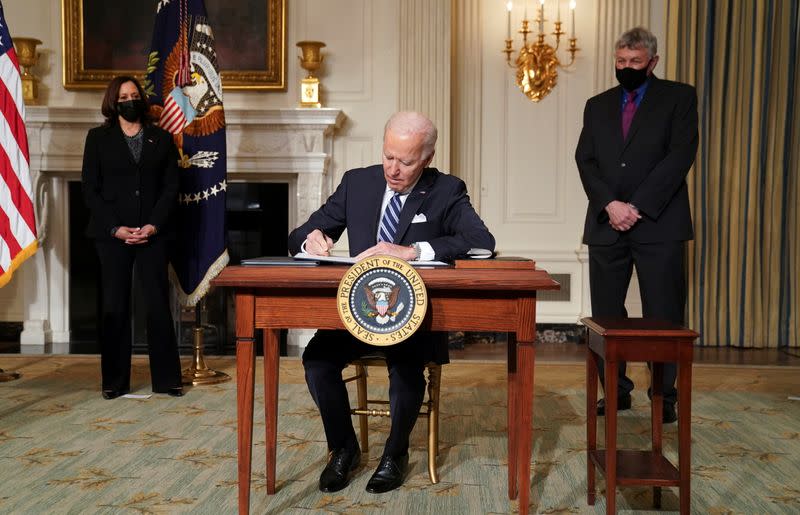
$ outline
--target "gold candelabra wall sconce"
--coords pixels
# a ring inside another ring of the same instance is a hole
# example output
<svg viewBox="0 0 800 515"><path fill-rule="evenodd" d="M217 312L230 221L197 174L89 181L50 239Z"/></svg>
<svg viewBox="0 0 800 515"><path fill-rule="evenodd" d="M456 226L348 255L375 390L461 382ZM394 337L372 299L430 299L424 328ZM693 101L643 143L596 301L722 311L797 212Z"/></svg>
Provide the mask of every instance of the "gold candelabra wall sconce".
<svg viewBox="0 0 800 515"><path fill-rule="evenodd" d="M299 58L301 67L308 72L308 76L301 80L301 107L308 107L317 108L321 107L320 94L320 80L313 75L321 65L324 57L321 53L321 48L326 47L325 43L318 41L301 41L295 44L301 49L302 54Z"/></svg>
<svg viewBox="0 0 800 515"><path fill-rule="evenodd" d="M558 68L566 69L574 63L576 54L579 50L575 33L575 16L576 0L569 0L570 28L569 46L567 50L570 56L568 63L564 64L557 58L561 39L567 33L562 30L561 9L561 0L556 0L557 19L554 23L554 31L550 34L555 37L555 47L546 42L545 25L545 0L539 0L535 19L529 21L526 4L520 29L518 33L522 34L522 45L514 62L512 62L513 44L511 33L511 14L513 7L512 1L507 1L507 37L505 41L505 49L501 51L506 54L506 60L509 67L516 70L516 84L527 97L534 102L538 102L550 93L557 84ZM528 43L528 35L534 32L529 28L532 21L538 24L538 32L534 40Z"/></svg>

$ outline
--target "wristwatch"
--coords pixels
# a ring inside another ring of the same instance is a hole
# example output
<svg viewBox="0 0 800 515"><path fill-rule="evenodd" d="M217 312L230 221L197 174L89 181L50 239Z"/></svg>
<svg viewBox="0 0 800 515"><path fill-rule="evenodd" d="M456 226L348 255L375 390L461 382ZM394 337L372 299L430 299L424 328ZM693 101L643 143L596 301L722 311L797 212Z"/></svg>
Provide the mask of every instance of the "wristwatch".
<svg viewBox="0 0 800 515"><path fill-rule="evenodd" d="M415 242L410 245L410 246L414 251L415 254L412 260L415 261L419 260L421 255L421 248L419 244L420 243Z"/></svg>

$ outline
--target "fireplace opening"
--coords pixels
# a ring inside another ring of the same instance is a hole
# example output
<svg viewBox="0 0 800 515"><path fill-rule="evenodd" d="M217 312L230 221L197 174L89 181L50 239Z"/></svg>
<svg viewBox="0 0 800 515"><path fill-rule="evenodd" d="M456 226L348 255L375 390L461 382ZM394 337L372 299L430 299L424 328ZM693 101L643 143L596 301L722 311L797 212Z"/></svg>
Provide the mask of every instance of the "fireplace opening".
<svg viewBox="0 0 800 515"><path fill-rule="evenodd" d="M85 232L90 216L89 209L85 206L80 181L69 181L68 185L69 207L69 295L70 353L99 353L98 330L102 312L99 286L100 282L100 265L93 239L86 237Z"/></svg>

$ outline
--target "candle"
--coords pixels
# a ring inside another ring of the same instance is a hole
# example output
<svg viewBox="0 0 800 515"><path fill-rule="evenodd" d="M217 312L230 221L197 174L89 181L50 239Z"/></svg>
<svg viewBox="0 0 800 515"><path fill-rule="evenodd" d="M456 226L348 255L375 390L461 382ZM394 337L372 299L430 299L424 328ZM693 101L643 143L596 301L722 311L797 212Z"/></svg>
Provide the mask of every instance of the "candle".
<svg viewBox="0 0 800 515"><path fill-rule="evenodd" d="M570 3L571 25L571 36L570 36L573 40L575 37L575 18L576 0L571 0Z"/></svg>
<svg viewBox="0 0 800 515"><path fill-rule="evenodd" d="M539 26L539 34L542 34L544 30L544 4L545 0L540 0L540 5Z"/></svg>
<svg viewBox="0 0 800 515"><path fill-rule="evenodd" d="M511 39L511 14L512 8L513 6L511 1L508 1L506 5L507 11L507 39Z"/></svg>
<svg viewBox="0 0 800 515"><path fill-rule="evenodd" d="M557 8L557 21L560 22L560 1L558 0L556 0Z"/></svg>

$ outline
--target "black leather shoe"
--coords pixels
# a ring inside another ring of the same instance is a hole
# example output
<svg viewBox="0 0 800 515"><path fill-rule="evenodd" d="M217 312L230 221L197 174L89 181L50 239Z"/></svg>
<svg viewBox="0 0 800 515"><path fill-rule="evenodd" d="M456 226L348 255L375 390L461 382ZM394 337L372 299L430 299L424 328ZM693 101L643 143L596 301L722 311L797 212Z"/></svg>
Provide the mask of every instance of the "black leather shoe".
<svg viewBox="0 0 800 515"><path fill-rule="evenodd" d="M171 388L167 390L167 394L174 397L182 397L184 394L182 387L178 387L174 388Z"/></svg>
<svg viewBox="0 0 800 515"><path fill-rule="evenodd" d="M336 449L330 452L328 462L321 474L319 481L319 489L323 492L335 492L343 489L348 485L350 478L350 473L358 467L360 463L361 451L357 448L352 450L348 449Z"/></svg>
<svg viewBox="0 0 800 515"><path fill-rule="evenodd" d="M626 394L617 398L617 411L622 411L631 409L632 400L630 394ZM597 416L605 416L605 398L598 400L597 407Z"/></svg>
<svg viewBox="0 0 800 515"><path fill-rule="evenodd" d="M399 487L403 484L407 472L409 456L406 454L400 457L383 456L376 470L370 478L366 487L367 492L376 494L390 491Z"/></svg>
<svg viewBox="0 0 800 515"><path fill-rule="evenodd" d="M102 392L103 399L110 400L114 399L118 397L125 394L122 391L118 390L105 389Z"/></svg>
<svg viewBox="0 0 800 515"><path fill-rule="evenodd" d="M673 423L677 421L677 414L676 410L675 403L669 402L664 402L663 405L662 420L664 424Z"/></svg>

